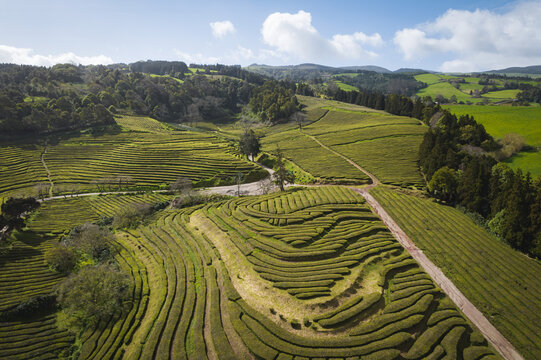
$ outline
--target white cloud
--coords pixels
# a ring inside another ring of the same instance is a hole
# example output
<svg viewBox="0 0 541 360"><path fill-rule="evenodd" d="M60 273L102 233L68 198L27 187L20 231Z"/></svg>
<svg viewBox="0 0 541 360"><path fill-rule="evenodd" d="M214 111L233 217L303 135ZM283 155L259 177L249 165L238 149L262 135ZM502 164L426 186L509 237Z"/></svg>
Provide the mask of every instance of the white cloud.
<svg viewBox="0 0 541 360"><path fill-rule="evenodd" d="M217 38L222 38L228 34L232 34L236 31L234 26L231 21L227 20L223 21L211 22L210 25L214 37Z"/></svg>
<svg viewBox="0 0 541 360"><path fill-rule="evenodd" d="M322 36L312 24L312 18L310 13L302 10L295 14L287 13L274 13L268 16L264 22L261 31L265 43L273 47L283 55L290 55L302 60L324 60L335 59L357 60L365 58L373 58L377 56L375 52L366 50L363 46L370 46L374 47L383 44L383 41L378 33L371 35L367 35L361 32L357 32L353 34L336 34L331 39L327 39Z"/></svg>
<svg viewBox="0 0 541 360"><path fill-rule="evenodd" d="M180 60L185 62L188 64L192 63L197 64L215 64L220 62L221 61L219 57L207 56L200 53L196 53L194 54L182 52L178 50L173 50L176 54L180 59Z"/></svg>
<svg viewBox="0 0 541 360"><path fill-rule="evenodd" d="M450 9L434 21L419 25L414 28L406 28L395 32L394 42L407 60L413 60L433 55L443 55L448 56L450 60L443 62L440 69L444 71L474 71L508 67L541 64L541 1L519 2L508 11L501 14L486 10L467 11Z"/></svg>
<svg viewBox="0 0 541 360"><path fill-rule="evenodd" d="M27 48L20 48L4 45L0 45L0 63L9 63L44 66L51 66L60 63L67 63L87 65L92 64L110 64L114 62L111 58L104 55L92 56L89 57L85 56L79 56L71 52L54 55L45 55L33 54L33 49Z"/></svg>

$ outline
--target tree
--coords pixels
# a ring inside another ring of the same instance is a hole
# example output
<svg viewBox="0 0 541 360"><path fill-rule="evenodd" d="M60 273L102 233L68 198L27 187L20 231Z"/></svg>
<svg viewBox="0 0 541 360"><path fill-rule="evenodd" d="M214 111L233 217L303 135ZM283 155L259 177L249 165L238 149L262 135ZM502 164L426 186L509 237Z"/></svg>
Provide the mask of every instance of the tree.
<svg viewBox="0 0 541 360"><path fill-rule="evenodd" d="M245 132L242 136L239 141L239 146L241 153L247 156L248 159L251 155L252 161L253 161L255 157L260 153L261 146L259 140L259 138L255 135L254 131L250 129Z"/></svg>
<svg viewBox="0 0 541 360"><path fill-rule="evenodd" d="M192 191L193 186L192 182L189 178L183 177L179 177L175 182L170 185L170 189L175 192L180 193L188 193Z"/></svg>
<svg viewBox="0 0 541 360"><path fill-rule="evenodd" d="M111 252L114 239L114 235L106 229L102 229L97 225L89 223L84 224L73 229L68 237L64 240L64 244L68 247L72 248L79 252L87 255L98 261L101 261L108 258Z"/></svg>
<svg viewBox="0 0 541 360"><path fill-rule="evenodd" d="M103 264L96 266L87 266L69 277L58 286L57 291L57 298L62 310L73 325L85 327L97 325L101 320L110 320L110 318L121 313L124 307L124 302L128 296L129 282L127 276L111 264Z"/></svg>
<svg viewBox="0 0 541 360"><path fill-rule="evenodd" d="M292 120L299 126L299 130L302 130L302 126L306 121L306 115L303 113L299 111L300 112L295 112L292 116Z"/></svg>
<svg viewBox="0 0 541 360"><path fill-rule="evenodd" d="M241 197L240 196L240 187L243 180L245 176L244 175L242 172L237 172L236 176L237 190L237 196Z"/></svg>
<svg viewBox="0 0 541 360"><path fill-rule="evenodd" d="M40 204L35 198L30 197L26 198L10 198L1 206L0 219L0 242L6 240L12 230L19 230L24 226L25 222L24 218L26 214L38 208Z"/></svg>
<svg viewBox="0 0 541 360"><path fill-rule="evenodd" d="M436 171L432 177L428 184L428 190L432 193L437 197L445 201L451 202L455 201L457 193L458 183L458 179L456 171L445 166Z"/></svg>
<svg viewBox="0 0 541 360"><path fill-rule="evenodd" d="M284 185L287 183L294 183L295 178L293 173L285 168L285 160L282 152L279 146L276 151L276 161L274 169L273 179L275 184L279 185L281 191L284 191Z"/></svg>
<svg viewBox="0 0 541 360"><path fill-rule="evenodd" d="M152 213L152 206L149 204L135 204L125 208L114 216L113 225L116 228L134 228L138 226L146 217Z"/></svg>
<svg viewBox="0 0 541 360"><path fill-rule="evenodd" d="M63 273L67 273L73 270L76 264L76 257L72 250L66 247L67 246L58 245L48 249L45 253L45 260L48 266L54 270Z"/></svg>

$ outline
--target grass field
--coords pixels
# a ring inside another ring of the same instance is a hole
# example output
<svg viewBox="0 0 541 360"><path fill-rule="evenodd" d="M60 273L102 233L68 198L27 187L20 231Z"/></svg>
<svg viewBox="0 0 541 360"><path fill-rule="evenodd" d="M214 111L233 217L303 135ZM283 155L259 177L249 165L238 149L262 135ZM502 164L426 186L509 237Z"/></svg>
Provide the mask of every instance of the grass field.
<svg viewBox="0 0 541 360"><path fill-rule="evenodd" d="M541 304L538 295L541 291L541 264L512 249L475 224L464 214L453 208L437 204L428 200L394 192L390 190L379 187L370 191L386 210L417 245L487 317L508 339L526 359L541 359Z"/></svg>
<svg viewBox="0 0 541 360"><path fill-rule="evenodd" d="M441 95L449 100L453 95L456 96L457 102L464 102L479 103L484 101L495 102L499 102L503 100L508 100L515 99L520 90L501 90L488 92L479 97L475 98L470 95L470 91L482 90L484 86L479 84L479 78L464 76L437 74L422 74L414 76L416 80L428 84L426 88L420 89L417 93L418 96L430 96L434 99L436 96ZM458 88L455 88L449 81L454 79L465 81L458 83ZM499 86L503 86L503 81L499 79L494 79L495 85ZM520 81L524 83L529 81Z"/></svg>
<svg viewBox="0 0 541 360"><path fill-rule="evenodd" d="M502 138L505 134L512 133L516 133L522 135L525 139L527 144L539 150L536 152L520 152L507 161L512 168L521 168L526 171L530 171L533 175L541 175L541 139L541 107L503 106L478 106L452 105L443 107L458 115L467 114L474 116L475 120L484 125L489 134L497 138Z"/></svg>
<svg viewBox="0 0 541 360"><path fill-rule="evenodd" d="M393 184L408 186L422 186L423 182L418 166L418 149L426 128L417 119L395 116L379 111L367 111L361 107L343 107L338 104L312 98L306 105L307 117L315 122L303 127L302 133L296 128L270 134L262 140L264 151L274 151L277 145L283 150L286 156L306 171L319 178L332 178L342 180L353 179L364 180L367 176L338 156L320 147L311 137L315 138L365 168L383 182Z"/></svg>
<svg viewBox="0 0 541 360"><path fill-rule="evenodd" d="M35 194L34 186L38 183L50 184L42 159L50 173L54 194L90 191L96 191L98 186L97 182L103 182L108 190L131 188L163 188L181 176L187 177L200 184L234 183L233 177L239 172L245 173L247 181L253 181L268 175L260 167L240 157L230 143L209 133L186 131L172 131L167 126L152 119L144 117L122 117L117 120L119 125L123 128L123 132L98 135L86 134L56 139L50 138L45 147L45 139L33 140L35 144L19 143L0 146L0 198L18 194ZM124 177L124 184L117 185L119 177Z"/></svg>

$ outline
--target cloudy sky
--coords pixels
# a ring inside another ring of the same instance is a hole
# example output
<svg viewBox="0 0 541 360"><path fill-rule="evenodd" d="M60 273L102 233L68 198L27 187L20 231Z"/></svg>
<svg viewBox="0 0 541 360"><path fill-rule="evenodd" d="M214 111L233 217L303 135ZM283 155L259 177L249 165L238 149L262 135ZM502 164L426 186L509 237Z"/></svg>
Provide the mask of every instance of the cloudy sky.
<svg viewBox="0 0 541 360"><path fill-rule="evenodd" d="M85 64L98 63L130 62L149 59L172 60L201 63L249 64L258 63L277 65L311 62L335 66L360 65L378 65L394 70L404 66L451 72L465 72L541 64L541 0L529 1L479 0L461 1L370 1L364 0L336 1L267 1L213 0L201 2L191 1L89 0L0 0L0 62L45 65L68 62Z"/></svg>

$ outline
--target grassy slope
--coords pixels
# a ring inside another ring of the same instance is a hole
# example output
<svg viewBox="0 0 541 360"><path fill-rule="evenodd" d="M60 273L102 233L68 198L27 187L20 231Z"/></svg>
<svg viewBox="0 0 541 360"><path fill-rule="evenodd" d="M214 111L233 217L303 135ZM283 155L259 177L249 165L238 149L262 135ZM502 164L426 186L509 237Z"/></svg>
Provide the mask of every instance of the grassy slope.
<svg viewBox="0 0 541 360"><path fill-rule="evenodd" d="M458 115L467 114L473 115L478 122L482 123L490 134L497 138L501 138L508 133L516 133L522 135L528 144L534 147L541 148L541 107L498 106L478 106L456 105L445 106L446 108ZM509 165L514 168L521 168L536 175L541 175L541 151L535 152L522 152L512 157L509 161Z"/></svg>
<svg viewBox="0 0 541 360"><path fill-rule="evenodd" d="M436 74L422 74L414 76L416 80L426 83L428 87L421 89L417 92L417 96L430 96L434 99L437 95L441 95L448 99L455 94L458 102L462 101L465 102L469 101L473 103L478 103L487 98L490 102L498 102L498 101L514 99L520 90L502 90L490 92L483 94L481 98L474 98L468 94L470 91L483 89L484 85L479 85L479 78L463 76ZM444 80L451 80L453 79L463 79L466 83L459 83L459 90ZM502 80L496 79L495 81L498 86L503 84Z"/></svg>
<svg viewBox="0 0 541 360"><path fill-rule="evenodd" d="M409 195L399 194L390 190L379 187L371 192L415 243L458 287L519 350L527 359L539 359L541 355L541 303L537 295L541 292L541 264L510 248L473 223L467 216L453 208L440 205L428 200Z"/></svg>

